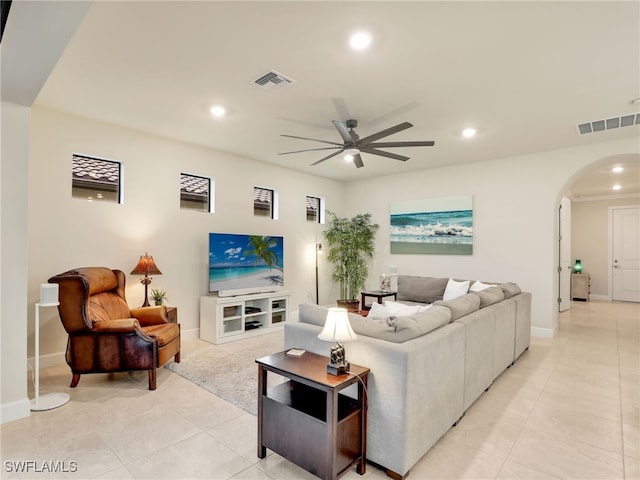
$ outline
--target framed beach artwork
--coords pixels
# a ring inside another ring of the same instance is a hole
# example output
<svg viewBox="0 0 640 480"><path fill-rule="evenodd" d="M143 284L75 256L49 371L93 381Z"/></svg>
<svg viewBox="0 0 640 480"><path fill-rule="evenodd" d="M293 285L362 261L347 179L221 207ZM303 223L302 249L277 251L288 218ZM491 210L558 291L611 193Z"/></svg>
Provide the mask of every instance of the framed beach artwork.
<svg viewBox="0 0 640 480"><path fill-rule="evenodd" d="M473 221L472 196L468 195L404 201L392 202L390 206L390 254L434 254L471 255L473 251Z"/></svg>

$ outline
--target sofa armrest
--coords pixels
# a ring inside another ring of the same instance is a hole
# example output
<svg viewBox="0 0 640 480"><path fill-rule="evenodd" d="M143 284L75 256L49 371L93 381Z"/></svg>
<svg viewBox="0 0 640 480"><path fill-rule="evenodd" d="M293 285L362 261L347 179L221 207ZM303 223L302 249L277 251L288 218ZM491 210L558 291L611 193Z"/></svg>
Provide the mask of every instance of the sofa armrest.
<svg viewBox="0 0 640 480"><path fill-rule="evenodd" d="M166 306L160 305L161 306L139 307L130 309L131 315L139 321L140 325L144 326L157 325L157 324L170 323L167 314Z"/></svg>
<svg viewBox="0 0 640 480"><path fill-rule="evenodd" d="M140 326L138 322L135 318L127 318L125 319L107 320L94 323L93 331L99 333L126 333L133 332L140 329Z"/></svg>

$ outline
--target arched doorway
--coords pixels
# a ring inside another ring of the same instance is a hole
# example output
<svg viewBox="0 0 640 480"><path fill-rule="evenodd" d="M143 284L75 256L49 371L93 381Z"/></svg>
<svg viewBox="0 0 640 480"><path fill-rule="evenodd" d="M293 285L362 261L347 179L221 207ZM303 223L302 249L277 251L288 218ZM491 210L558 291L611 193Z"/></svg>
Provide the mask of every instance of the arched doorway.
<svg viewBox="0 0 640 480"><path fill-rule="evenodd" d="M621 261L614 258L616 235L628 237L630 228L637 231L638 226L633 227L633 219L622 229L616 227L616 223L612 221L613 211L622 210L628 213L630 208L640 206L640 154L622 154L611 156L597 160L577 171L565 184L557 203L565 209L558 208L558 292L559 312L567 307L566 294L572 295L566 282L570 280L570 269L577 258L581 260L585 271L590 275L590 299L601 300L631 299L629 295L622 298L613 293L615 285L614 279L622 277ZM624 273L625 291L638 290L640 281L640 259L636 258L624 263L625 267L631 265ZM626 239L622 243L618 237L618 243L623 245L628 250L633 248ZM620 184L622 188L618 190L612 190L613 184ZM613 167L623 167L621 172L612 171ZM562 213L569 214L569 219L562 220ZM567 221L571 230L566 230ZM570 259L566 259L568 250Z"/></svg>

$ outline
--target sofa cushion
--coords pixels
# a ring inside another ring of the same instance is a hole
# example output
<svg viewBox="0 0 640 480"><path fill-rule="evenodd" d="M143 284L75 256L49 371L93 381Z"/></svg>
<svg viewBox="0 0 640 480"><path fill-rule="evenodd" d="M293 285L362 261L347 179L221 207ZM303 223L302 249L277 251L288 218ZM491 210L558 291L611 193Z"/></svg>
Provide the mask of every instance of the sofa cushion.
<svg viewBox="0 0 640 480"><path fill-rule="evenodd" d="M447 308L441 307L437 308L431 308L427 311L405 316L393 316L386 319L371 319L349 312L349 320L352 328L356 334L380 339L396 343L402 343L426 334L433 330L450 323L451 313ZM299 322L308 323L320 326L324 326L327 308L312 304L300 304L299 309Z"/></svg>
<svg viewBox="0 0 640 480"><path fill-rule="evenodd" d="M468 293L470 281L457 281L453 279L449 279L446 286L443 296L442 300L450 300L459 297Z"/></svg>
<svg viewBox="0 0 640 480"><path fill-rule="evenodd" d="M521 291L520 287L516 284L512 282L507 282L499 285L499 286L502 290L504 294L504 298L510 298L516 295L521 293Z"/></svg>
<svg viewBox="0 0 640 480"><path fill-rule="evenodd" d="M422 277L418 276L398 275L398 288L397 301L410 301L424 303L432 303L443 298L444 292L448 282L449 278Z"/></svg>
<svg viewBox="0 0 640 480"><path fill-rule="evenodd" d="M434 303L434 305L441 305L449 308L451 312L451 322L480 309L480 298L475 294L466 294L454 299L445 301L441 300Z"/></svg>
<svg viewBox="0 0 640 480"><path fill-rule="evenodd" d="M480 308L483 308L487 306L504 300L505 296L502 289L500 287L494 286L495 287L490 287L481 291L475 292L471 292L475 295L479 297L480 301Z"/></svg>
<svg viewBox="0 0 640 480"><path fill-rule="evenodd" d="M412 315L402 316L390 317L390 324L394 327L393 335L386 334L377 338L379 338L397 343L401 343L419 337L450 323L451 313L447 308L439 307L432 307L429 311L419 312Z"/></svg>

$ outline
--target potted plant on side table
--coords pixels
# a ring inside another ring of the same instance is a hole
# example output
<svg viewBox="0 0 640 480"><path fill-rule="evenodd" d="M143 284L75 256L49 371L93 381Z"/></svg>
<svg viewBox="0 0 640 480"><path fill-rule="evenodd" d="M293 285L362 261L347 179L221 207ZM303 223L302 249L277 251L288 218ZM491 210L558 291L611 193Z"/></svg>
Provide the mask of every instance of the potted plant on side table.
<svg viewBox="0 0 640 480"><path fill-rule="evenodd" d="M359 304L358 295L364 288L368 273L368 262L373 256L375 249L375 235L380 225L371 222L371 213L358 214L351 218L340 218L333 212L327 211L330 217L329 228L323 232L329 248L327 260L333 264L334 268L332 279L340 284L340 297L337 304L351 310L358 310Z"/></svg>
<svg viewBox="0 0 640 480"><path fill-rule="evenodd" d="M164 291L156 289L152 289L151 294L151 298L155 303L156 306L161 305L163 304L166 299L167 301L167 293Z"/></svg>

